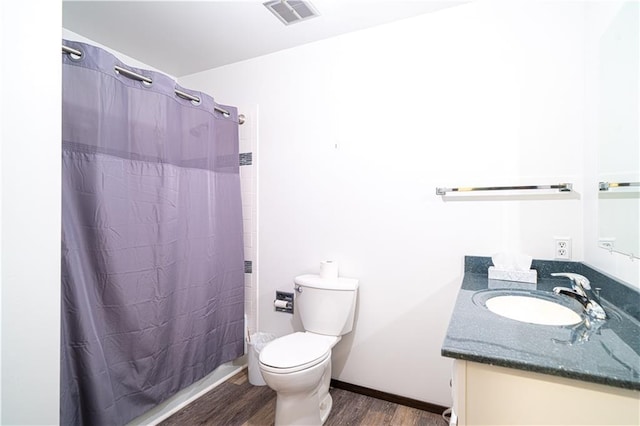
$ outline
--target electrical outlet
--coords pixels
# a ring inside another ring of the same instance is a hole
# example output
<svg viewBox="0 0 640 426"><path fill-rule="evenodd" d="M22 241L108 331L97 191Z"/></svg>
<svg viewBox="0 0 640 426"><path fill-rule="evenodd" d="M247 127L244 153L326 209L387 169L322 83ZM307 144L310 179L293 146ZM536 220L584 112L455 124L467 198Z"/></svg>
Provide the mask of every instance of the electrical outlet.
<svg viewBox="0 0 640 426"><path fill-rule="evenodd" d="M554 253L555 259L567 260L571 259L571 237L555 237L555 248Z"/></svg>

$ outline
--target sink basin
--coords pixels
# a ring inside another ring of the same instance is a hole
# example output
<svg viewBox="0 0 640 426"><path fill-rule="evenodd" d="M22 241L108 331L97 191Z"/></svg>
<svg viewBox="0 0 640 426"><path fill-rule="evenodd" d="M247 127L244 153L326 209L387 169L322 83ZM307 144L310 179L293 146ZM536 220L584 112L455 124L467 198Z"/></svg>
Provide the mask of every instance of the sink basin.
<svg viewBox="0 0 640 426"><path fill-rule="evenodd" d="M565 300L554 294L540 291L514 290L491 290L486 292L478 292L474 298L478 304L482 305L495 314L517 321L541 325L560 326L579 324L583 319L579 312L581 312L581 306L573 304L574 300Z"/></svg>

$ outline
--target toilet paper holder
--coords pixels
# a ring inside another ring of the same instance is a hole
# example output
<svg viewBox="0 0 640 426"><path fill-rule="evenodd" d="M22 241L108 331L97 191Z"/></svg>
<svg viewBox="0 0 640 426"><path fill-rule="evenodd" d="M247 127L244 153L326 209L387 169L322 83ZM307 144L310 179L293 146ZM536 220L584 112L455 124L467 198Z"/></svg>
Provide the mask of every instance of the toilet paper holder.
<svg viewBox="0 0 640 426"><path fill-rule="evenodd" d="M294 310L294 297L293 293L278 291L276 291L276 298L274 301L274 305L275 311L279 312L283 312L293 314Z"/></svg>

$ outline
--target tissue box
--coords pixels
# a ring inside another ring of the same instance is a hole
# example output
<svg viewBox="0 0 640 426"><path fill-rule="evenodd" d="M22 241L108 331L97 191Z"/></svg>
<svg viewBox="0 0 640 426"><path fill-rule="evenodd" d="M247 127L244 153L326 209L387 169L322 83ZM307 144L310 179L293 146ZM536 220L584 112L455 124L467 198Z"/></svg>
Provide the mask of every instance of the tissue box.
<svg viewBox="0 0 640 426"><path fill-rule="evenodd" d="M491 265L488 269L488 278L493 279L507 281L511 281L531 283L537 284L537 270L531 269L526 271L506 270L497 269L497 268Z"/></svg>

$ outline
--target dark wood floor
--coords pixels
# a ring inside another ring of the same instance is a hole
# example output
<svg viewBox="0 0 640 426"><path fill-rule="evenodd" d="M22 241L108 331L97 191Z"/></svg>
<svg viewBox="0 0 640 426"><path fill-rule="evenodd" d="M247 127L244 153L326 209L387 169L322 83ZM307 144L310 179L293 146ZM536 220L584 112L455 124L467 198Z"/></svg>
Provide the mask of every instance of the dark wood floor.
<svg viewBox="0 0 640 426"><path fill-rule="evenodd" d="M236 426L273 425L275 416L275 405L276 393L266 386L254 386L249 383L246 369L236 375L164 421L159 425L166 426L207 425ZM346 425L363 426L396 425L447 426L440 415L400 405L333 387L330 391L333 399L333 408L325 424L327 426Z"/></svg>

